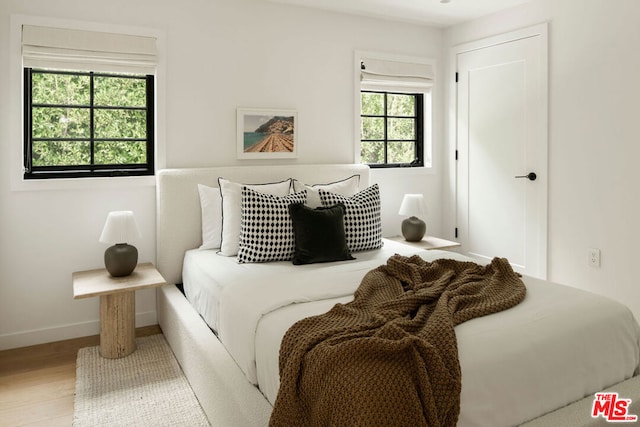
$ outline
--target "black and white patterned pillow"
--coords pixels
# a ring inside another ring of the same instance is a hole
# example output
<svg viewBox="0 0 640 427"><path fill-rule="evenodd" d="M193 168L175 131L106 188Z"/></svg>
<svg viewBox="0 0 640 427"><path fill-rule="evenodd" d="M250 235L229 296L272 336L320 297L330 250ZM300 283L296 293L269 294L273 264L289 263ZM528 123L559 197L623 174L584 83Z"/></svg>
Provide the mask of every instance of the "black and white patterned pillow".
<svg viewBox="0 0 640 427"><path fill-rule="evenodd" d="M375 184L350 197L343 196L326 191L322 189L318 190L322 204L326 207L341 203L346 207L344 217L346 238L348 249L352 252L381 248L382 244L382 232L380 210L380 197L378 184Z"/></svg>
<svg viewBox="0 0 640 427"><path fill-rule="evenodd" d="M295 203L305 204L306 198L306 192L295 193L284 197L279 197L258 192L243 186L241 202L241 221L237 259L241 263L265 262L269 261L290 260L294 254L295 242L292 223L288 208L290 204Z"/></svg>

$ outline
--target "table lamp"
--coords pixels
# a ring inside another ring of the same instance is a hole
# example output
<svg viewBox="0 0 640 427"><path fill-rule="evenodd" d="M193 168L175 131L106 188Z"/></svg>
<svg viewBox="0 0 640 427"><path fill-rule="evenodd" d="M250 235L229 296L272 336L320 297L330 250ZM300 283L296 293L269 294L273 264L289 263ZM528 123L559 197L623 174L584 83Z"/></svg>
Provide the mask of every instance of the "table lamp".
<svg viewBox="0 0 640 427"><path fill-rule="evenodd" d="M132 211L115 211L109 213L102 233L99 240L100 242L114 244L106 249L104 256L105 267L111 276L116 277L122 277L130 275L134 270L137 264L138 256L137 248L127 243L141 236Z"/></svg>
<svg viewBox="0 0 640 427"><path fill-rule="evenodd" d="M416 242L422 240L426 232L426 223L421 218L426 218L426 206L423 194L405 194L399 210L399 215L408 216L402 223L401 227L403 235L406 241Z"/></svg>

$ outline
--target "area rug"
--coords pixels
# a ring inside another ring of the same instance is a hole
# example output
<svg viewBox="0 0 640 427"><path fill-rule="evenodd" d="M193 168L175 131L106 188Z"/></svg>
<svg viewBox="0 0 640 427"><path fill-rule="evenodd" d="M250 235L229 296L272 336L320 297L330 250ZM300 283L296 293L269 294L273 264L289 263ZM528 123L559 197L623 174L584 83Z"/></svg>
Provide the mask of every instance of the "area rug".
<svg viewBox="0 0 640 427"><path fill-rule="evenodd" d="M130 355L120 359L107 359L100 357L98 346L79 349L77 358L73 427L118 426L210 426L208 421L163 335L158 334L137 339L137 350Z"/></svg>

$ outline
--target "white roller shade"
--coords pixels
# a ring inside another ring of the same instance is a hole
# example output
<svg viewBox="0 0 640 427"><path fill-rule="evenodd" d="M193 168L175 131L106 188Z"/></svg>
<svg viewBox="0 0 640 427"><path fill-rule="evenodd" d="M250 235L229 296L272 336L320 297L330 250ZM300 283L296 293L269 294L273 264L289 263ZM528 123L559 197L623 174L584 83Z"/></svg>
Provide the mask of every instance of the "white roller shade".
<svg viewBox="0 0 640 427"><path fill-rule="evenodd" d="M434 77L433 66L430 64L405 62L367 58L361 58L361 84L374 86L381 85L408 86L418 88L427 88L432 86Z"/></svg>
<svg viewBox="0 0 640 427"><path fill-rule="evenodd" d="M24 25L22 29L22 47L23 63L24 67L92 71L140 73L151 74L155 73L157 55L155 38L142 36L36 26Z"/></svg>

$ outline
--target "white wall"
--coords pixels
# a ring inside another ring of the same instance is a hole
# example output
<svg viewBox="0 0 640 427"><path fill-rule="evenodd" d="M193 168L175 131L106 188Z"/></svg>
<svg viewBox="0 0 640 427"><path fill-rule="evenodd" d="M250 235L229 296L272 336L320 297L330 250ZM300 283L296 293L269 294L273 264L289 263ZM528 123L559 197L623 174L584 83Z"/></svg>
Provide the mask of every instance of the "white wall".
<svg viewBox="0 0 640 427"><path fill-rule="evenodd" d="M635 0L534 0L528 4L469 23L446 29L443 38L444 45L448 47L543 22L549 22L549 226L548 275L551 280L609 296L628 305L640 320L640 280L635 270L637 259L636 242L640 236L640 196L637 171L640 154L639 100L640 96L640 54L636 45L640 37L640 3ZM602 266L598 269L586 265L588 248L599 248L602 252ZM451 197L446 197L443 217L447 230L452 206ZM452 110L452 104L446 104L447 111ZM445 187L450 188L452 184L447 180Z"/></svg>
<svg viewBox="0 0 640 427"><path fill-rule="evenodd" d="M104 245L97 242L108 211L126 209L134 210L144 238L137 244L141 261L155 261L155 190L153 186L122 186L102 188L88 183L81 189L49 191L12 191L8 164L14 146L23 142L11 135L18 106L10 101L19 82L10 79L9 61L10 15L15 14L153 28L165 32L166 94L164 131L167 167L253 164L235 159L235 111L237 107L293 108L299 112L300 136L299 158L274 163L345 163L354 162L354 50L367 50L419 56L441 59L441 31L424 27L349 16L252 0L162 0L75 1L71 0L2 0L0 10L0 349L21 346L98 333L98 299L72 300L71 272L101 267ZM385 235L397 234L400 220L396 213L404 192L425 192L430 206L430 232L439 233L440 223L442 129L441 123L442 99L436 87L435 103L434 168L430 170L373 171L373 179L380 183L383 195L383 223ZM143 290L136 295L137 326L155 323L155 293Z"/></svg>

